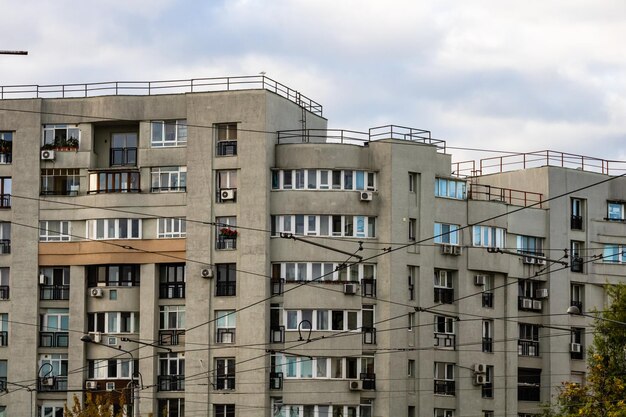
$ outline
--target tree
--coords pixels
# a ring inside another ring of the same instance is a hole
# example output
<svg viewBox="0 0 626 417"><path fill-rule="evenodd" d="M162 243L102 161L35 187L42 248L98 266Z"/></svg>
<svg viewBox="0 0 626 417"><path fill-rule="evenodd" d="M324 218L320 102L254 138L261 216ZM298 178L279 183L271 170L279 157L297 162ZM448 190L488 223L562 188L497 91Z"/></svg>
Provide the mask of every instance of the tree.
<svg viewBox="0 0 626 417"><path fill-rule="evenodd" d="M568 382L563 383L555 404L545 411L544 415L554 417L626 417L626 325L615 322L626 323L626 284L621 284L607 286L607 293L611 302L602 314L598 313L595 320L595 331L592 345L589 349L587 363L588 367L587 380L584 385Z"/></svg>
<svg viewBox="0 0 626 417"><path fill-rule="evenodd" d="M66 404L64 408L64 417L125 417L124 412L124 403L125 405L124 395L121 395L116 398L109 392L102 394L95 394L87 391L84 405L81 405L79 398L75 395L73 397L73 404L70 410ZM114 404L118 404L119 406L117 413L114 412Z"/></svg>

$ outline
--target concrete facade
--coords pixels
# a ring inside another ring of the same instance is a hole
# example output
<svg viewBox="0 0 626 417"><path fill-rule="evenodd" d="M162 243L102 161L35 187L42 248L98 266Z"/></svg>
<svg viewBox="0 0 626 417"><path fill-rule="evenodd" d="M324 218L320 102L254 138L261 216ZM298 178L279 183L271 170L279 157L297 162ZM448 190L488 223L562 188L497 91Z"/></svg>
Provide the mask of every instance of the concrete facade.
<svg viewBox="0 0 626 417"><path fill-rule="evenodd" d="M602 258L606 245L622 245L626 234L624 219L626 180L602 173L552 166L463 177L454 172L443 142L430 140L427 132L394 126L382 127L382 135L335 136L320 113L302 109L300 101L263 89L162 95L2 100L0 119L0 133L13 142L0 161L0 177L11 180L11 200L0 209L0 221L10 223L10 249L0 255L0 265L8 279L2 282L0 313L5 314L0 359L6 366L0 415L57 416L65 402L88 391L131 397L130 357L138 366L136 412L142 416L228 416L336 417L415 416L455 417L538 414L563 380L584 381L586 348L592 337L589 318L565 314L572 303L589 312L606 304L604 285L623 280L623 258ZM59 138L79 130L79 147L46 144L46 131ZM608 202L621 206L621 218L609 219ZM571 328L586 329L577 340ZM87 334L95 343L80 341Z"/></svg>

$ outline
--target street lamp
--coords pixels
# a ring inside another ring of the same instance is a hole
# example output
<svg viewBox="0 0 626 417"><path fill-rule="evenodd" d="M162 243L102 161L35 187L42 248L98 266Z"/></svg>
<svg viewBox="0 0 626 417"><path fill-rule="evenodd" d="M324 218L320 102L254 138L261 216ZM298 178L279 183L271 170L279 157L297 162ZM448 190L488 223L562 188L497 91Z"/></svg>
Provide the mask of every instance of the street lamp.
<svg viewBox="0 0 626 417"><path fill-rule="evenodd" d="M594 316L581 312L580 308L577 306L571 306L567 309L567 313L571 315L577 315L587 317L604 321L610 322L624 326L626 326L626 322L623 322L598 316Z"/></svg>
<svg viewBox="0 0 626 417"><path fill-rule="evenodd" d="M127 387L130 386L131 392L130 404L134 417L139 417L139 397L138 388L134 381L134 366L135 364L134 357L131 351L123 349L119 346L116 347L103 344L100 346L102 346L119 351L126 353L131 357L131 363L130 367L131 373L131 379ZM85 343L89 343L96 344L92 338L88 335L83 335L80 340Z"/></svg>

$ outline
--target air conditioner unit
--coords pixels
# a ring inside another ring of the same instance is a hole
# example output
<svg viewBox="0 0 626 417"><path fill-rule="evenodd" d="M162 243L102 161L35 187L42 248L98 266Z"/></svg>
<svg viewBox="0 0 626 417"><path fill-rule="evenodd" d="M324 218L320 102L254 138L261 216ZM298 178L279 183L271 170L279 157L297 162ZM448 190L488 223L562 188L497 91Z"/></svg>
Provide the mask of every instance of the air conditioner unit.
<svg viewBox="0 0 626 417"><path fill-rule="evenodd" d="M487 280L487 276L485 275L476 275L474 281L475 285L480 286L485 285L485 283Z"/></svg>
<svg viewBox="0 0 626 417"><path fill-rule="evenodd" d="M114 391L115 389L115 383L113 382L106 382L106 391Z"/></svg>
<svg viewBox="0 0 626 417"><path fill-rule="evenodd" d="M352 295L356 294L357 290L357 284L344 284L344 294Z"/></svg>
<svg viewBox="0 0 626 417"><path fill-rule="evenodd" d="M349 389L352 391L359 391L363 390L363 381L359 380L355 380L357 381L350 381L349 384Z"/></svg>
<svg viewBox="0 0 626 417"><path fill-rule="evenodd" d="M522 308L528 309L532 309L533 307L533 300L528 298L523 298L522 301Z"/></svg>
<svg viewBox="0 0 626 417"><path fill-rule="evenodd" d="M582 351L582 345L578 343L570 343L570 352L573 353L581 353Z"/></svg>
<svg viewBox="0 0 626 417"><path fill-rule="evenodd" d="M116 337L107 337L106 344L109 345L117 345L118 343L118 338Z"/></svg>
<svg viewBox="0 0 626 417"><path fill-rule="evenodd" d="M360 200L363 201L372 201L373 197L373 193L371 192L360 192Z"/></svg>
<svg viewBox="0 0 626 417"><path fill-rule="evenodd" d="M453 250L451 245L445 244L444 243L441 247L441 253L444 254L452 254Z"/></svg>
<svg viewBox="0 0 626 417"><path fill-rule="evenodd" d="M85 382L85 388L88 390L94 390L98 389L98 383L97 381L89 380Z"/></svg>
<svg viewBox="0 0 626 417"><path fill-rule="evenodd" d="M462 247L460 246L452 246L452 254L458 256L462 254Z"/></svg>
<svg viewBox="0 0 626 417"><path fill-rule="evenodd" d="M46 276L44 274L40 274L39 277L39 284L41 285L45 285L46 283Z"/></svg>
<svg viewBox="0 0 626 417"><path fill-rule="evenodd" d="M213 269L209 267L207 268L205 268L201 269L201 277L206 278L213 278Z"/></svg>
<svg viewBox="0 0 626 417"><path fill-rule="evenodd" d="M482 374L486 373L487 369L487 365L483 363L475 363L473 367L473 371L478 374Z"/></svg>
<svg viewBox="0 0 626 417"><path fill-rule="evenodd" d="M535 298L539 298L542 299L547 298L549 293L548 290L549 289L539 289L537 290L536 291Z"/></svg>
<svg viewBox="0 0 626 417"><path fill-rule="evenodd" d="M478 374L474 375L474 384L477 385L482 385L486 384L486 375L484 374Z"/></svg>
<svg viewBox="0 0 626 417"><path fill-rule="evenodd" d="M235 196L235 190L229 189L225 189L227 190L221 190L220 192L221 200L234 200Z"/></svg>
<svg viewBox="0 0 626 417"><path fill-rule="evenodd" d="M42 150L41 153L41 160L54 160L55 158L55 151L53 150Z"/></svg>
<svg viewBox="0 0 626 417"><path fill-rule="evenodd" d="M91 297L100 298L103 296L104 292L105 291L101 288L92 288L90 291L90 293Z"/></svg>
<svg viewBox="0 0 626 417"><path fill-rule="evenodd" d="M54 386L54 382L55 383L54 377L43 377L45 378L41 378L40 383L43 386L50 387Z"/></svg>
<svg viewBox="0 0 626 417"><path fill-rule="evenodd" d="M542 302L539 300L533 300L532 305L532 309L535 310L541 310L542 308Z"/></svg>
<svg viewBox="0 0 626 417"><path fill-rule="evenodd" d="M88 334L90 335L93 342L96 343L101 343L102 339L102 333L100 332L92 332Z"/></svg>

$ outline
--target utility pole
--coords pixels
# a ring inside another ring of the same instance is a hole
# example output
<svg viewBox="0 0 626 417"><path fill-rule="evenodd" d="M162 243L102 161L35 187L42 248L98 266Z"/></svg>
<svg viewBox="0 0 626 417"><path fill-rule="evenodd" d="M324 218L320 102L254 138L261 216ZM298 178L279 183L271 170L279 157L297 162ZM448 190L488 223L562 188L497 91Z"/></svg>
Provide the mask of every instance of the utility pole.
<svg viewBox="0 0 626 417"><path fill-rule="evenodd" d="M3 55L28 55L28 51L18 51L4 50L0 50L0 54Z"/></svg>

